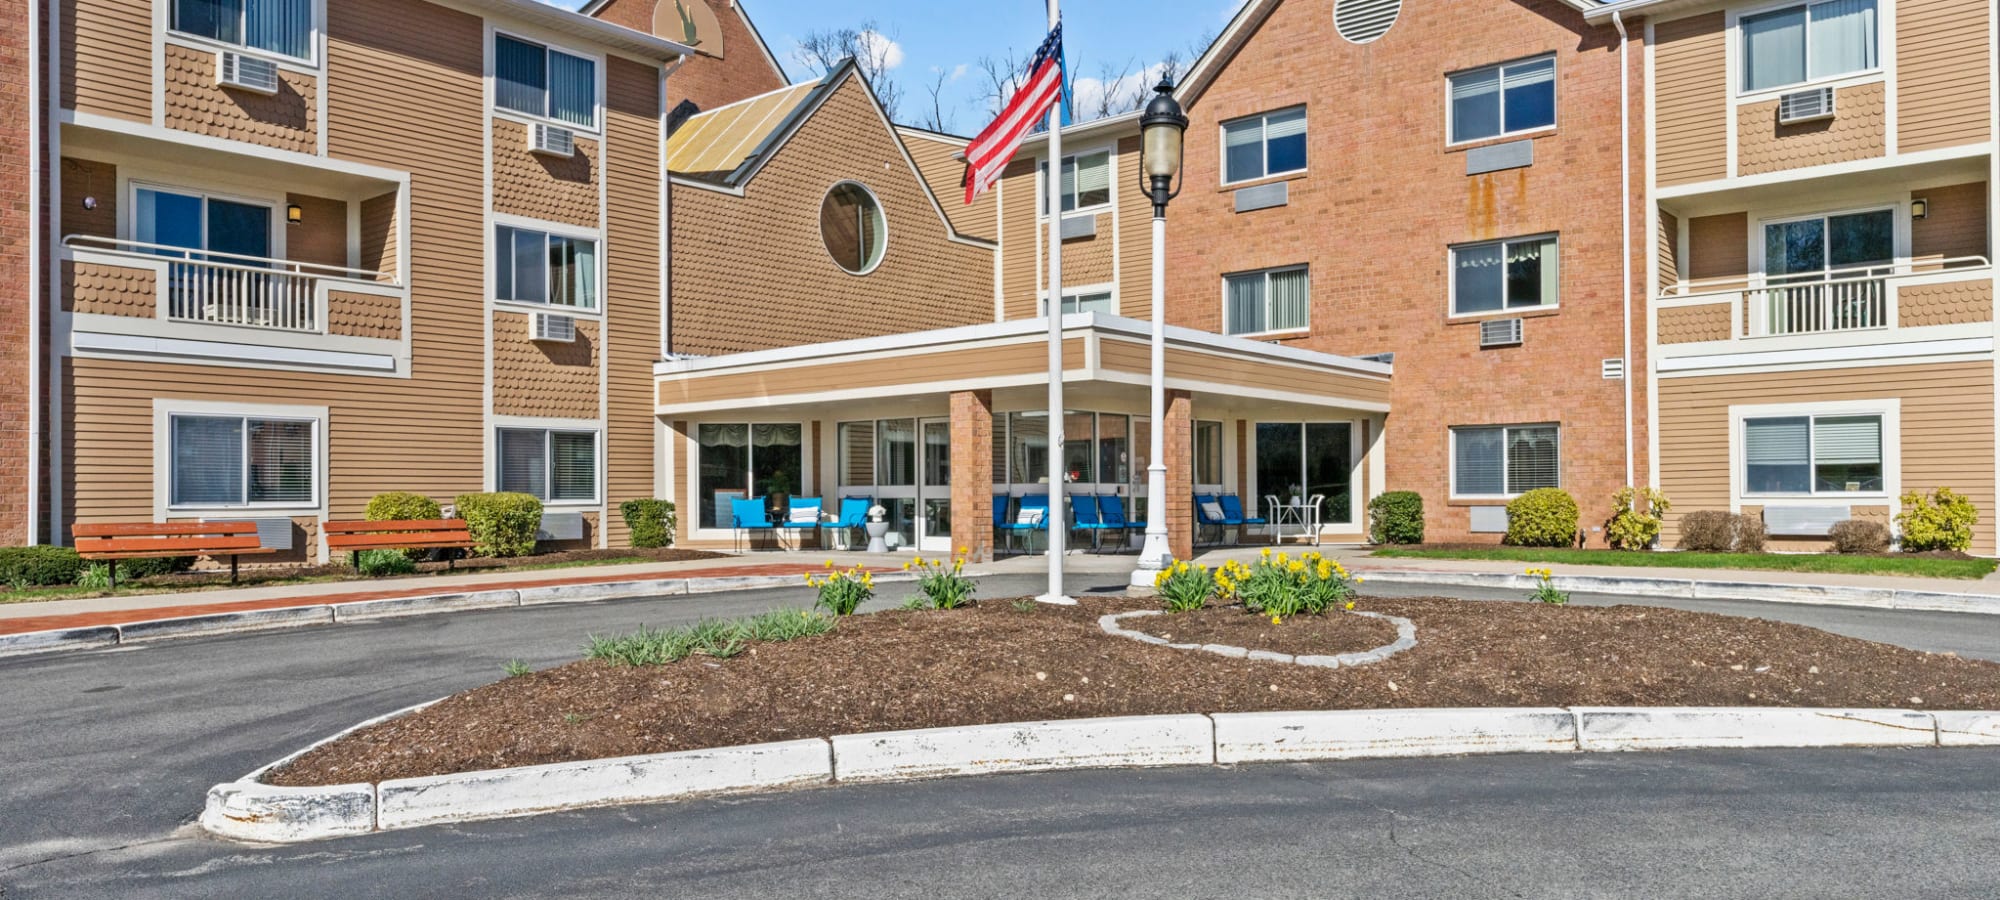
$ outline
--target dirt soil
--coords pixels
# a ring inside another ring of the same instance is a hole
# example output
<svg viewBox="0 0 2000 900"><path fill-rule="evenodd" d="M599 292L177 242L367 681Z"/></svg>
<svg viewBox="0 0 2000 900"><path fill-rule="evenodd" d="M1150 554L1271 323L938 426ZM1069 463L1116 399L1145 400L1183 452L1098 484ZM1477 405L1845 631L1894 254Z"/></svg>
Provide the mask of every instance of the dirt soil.
<svg viewBox="0 0 2000 900"><path fill-rule="evenodd" d="M1214 644L1298 655L1333 655L1371 650L1395 642L1397 635L1393 622L1339 612L1321 616L1302 615L1291 617L1274 626L1269 618L1248 613L1240 605L1220 608L1211 607L1195 612L1122 619L1119 627L1160 637L1178 643Z"/></svg>
<svg viewBox="0 0 2000 900"><path fill-rule="evenodd" d="M1104 613L1142 608L1137 600L1086 598L1078 607L1016 606L1002 599L951 612L883 612L848 618L832 633L785 643L759 644L729 660L695 657L666 666L631 668L587 660L469 690L417 713L364 729L306 754L268 779L283 786L339 784L872 731L1100 716L1306 709L1610 705L1679 706L1709 705L2000 709L2000 665L1878 644L1784 623L1648 607L1571 607L1433 599L1362 599L1357 608L1409 617L1417 624L1418 646L1379 664L1330 670L1165 648L1103 634L1095 620Z"/></svg>

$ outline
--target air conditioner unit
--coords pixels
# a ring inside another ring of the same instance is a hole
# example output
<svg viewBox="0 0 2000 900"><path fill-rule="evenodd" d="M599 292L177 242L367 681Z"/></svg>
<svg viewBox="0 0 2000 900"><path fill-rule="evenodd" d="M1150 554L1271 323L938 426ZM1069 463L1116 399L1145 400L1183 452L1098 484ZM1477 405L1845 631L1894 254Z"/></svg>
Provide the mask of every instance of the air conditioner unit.
<svg viewBox="0 0 2000 900"><path fill-rule="evenodd" d="M536 153L567 157L574 155L574 134L570 129L536 122L529 127L529 151Z"/></svg>
<svg viewBox="0 0 2000 900"><path fill-rule="evenodd" d="M1835 115L1835 94L1832 87L1824 87L1785 94L1780 98L1778 115L1780 124L1789 124L1831 118Z"/></svg>
<svg viewBox="0 0 2000 900"><path fill-rule="evenodd" d="M1607 380L1623 380L1625 376L1625 360L1621 358L1608 358L1601 361L1601 376Z"/></svg>
<svg viewBox="0 0 2000 900"><path fill-rule="evenodd" d="M532 325L533 331L532 340L552 342L574 342L576 334L574 317L547 313L535 313L532 317Z"/></svg>
<svg viewBox="0 0 2000 900"><path fill-rule="evenodd" d="M270 60L248 56L235 52L226 51L219 54L217 79L220 86L250 91L267 95L277 93L279 86L278 66Z"/></svg>
<svg viewBox="0 0 2000 900"><path fill-rule="evenodd" d="M1523 320L1518 318L1511 319L1496 319L1483 321L1480 326L1480 348L1488 348L1523 344Z"/></svg>

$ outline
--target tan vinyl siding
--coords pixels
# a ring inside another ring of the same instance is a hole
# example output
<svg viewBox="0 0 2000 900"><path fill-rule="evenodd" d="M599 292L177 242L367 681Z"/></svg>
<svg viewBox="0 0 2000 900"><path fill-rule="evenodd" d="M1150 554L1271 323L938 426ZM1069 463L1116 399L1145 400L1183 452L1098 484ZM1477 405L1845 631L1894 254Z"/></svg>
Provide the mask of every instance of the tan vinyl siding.
<svg viewBox="0 0 2000 900"><path fill-rule="evenodd" d="M1945 485L1967 495L1981 510L1972 552L1994 553L1994 377L1991 363L1944 363L1931 364L1662 379L1659 390L1659 436L1662 488L1675 504L1661 539L1670 546L1677 538L1679 516L1699 509L1729 509L1729 406L1900 398L1901 461L1903 490L1925 491Z"/></svg>
<svg viewBox="0 0 2000 900"><path fill-rule="evenodd" d="M157 314L158 293L155 274L152 270L90 263L67 262L63 264L64 284L70 287L65 293L64 308L79 313L144 318L154 318Z"/></svg>
<svg viewBox="0 0 2000 900"><path fill-rule="evenodd" d="M73 157L64 157L61 162L61 193L71 201L63 203L61 209L61 236L82 235L110 238L117 237L118 171L114 164ZM85 209L82 201L85 196L96 200L96 209Z"/></svg>
<svg viewBox="0 0 2000 900"><path fill-rule="evenodd" d="M607 213L608 281L606 286L607 334L605 342L610 362L607 377L608 420L606 425L607 537L611 547L629 543L629 532L617 507L627 499L655 497L659 451L655 432L653 363L660 357L661 273L661 186L659 164L659 70L615 57L607 63L606 140Z"/></svg>
<svg viewBox="0 0 2000 900"><path fill-rule="evenodd" d="M508 119L493 119L493 208L495 212L589 228L597 228L599 208L598 167L598 142L578 137L574 155L566 158L532 153L527 149L527 125Z"/></svg>
<svg viewBox="0 0 2000 900"><path fill-rule="evenodd" d="M1899 327L1910 327L1991 322L1994 318L1994 287L1991 279L1974 280L1916 285L1903 285L1896 289Z"/></svg>
<svg viewBox="0 0 2000 900"><path fill-rule="evenodd" d="M1009 320L1031 318L1038 316L1037 293L1044 278L1038 250L1045 230L1037 216L1036 161L1027 157L1011 161L1004 171L1001 222L1003 232L1002 257L1003 298L1005 318Z"/></svg>
<svg viewBox="0 0 2000 900"><path fill-rule="evenodd" d="M297 204L301 210L300 224L285 226L286 244L286 258L291 261L340 268L348 267L348 218L347 203L342 200L288 193L287 204Z"/></svg>
<svg viewBox="0 0 2000 900"><path fill-rule="evenodd" d="M1896 5L1899 152L1908 153L1987 141L1991 132L1989 98L1990 46L1987 4L1962 0L1901 0Z"/></svg>
<svg viewBox="0 0 2000 900"><path fill-rule="evenodd" d="M1699 306L1669 307L1658 310L1658 342L1663 345L1685 343L1728 340L1731 336L1729 304L1708 304Z"/></svg>
<svg viewBox="0 0 2000 900"><path fill-rule="evenodd" d="M1985 182L1913 190L1910 197L1926 199L1929 203L1929 218L1911 220L1912 257L1918 261L1991 256L1988 237L1988 191Z"/></svg>
<svg viewBox="0 0 2000 900"><path fill-rule="evenodd" d="M164 122L170 128L282 150L310 154L318 151L318 79L314 76L280 68L278 92L270 95L221 87L216 84L217 54L169 42L165 47Z"/></svg>
<svg viewBox="0 0 2000 900"><path fill-rule="evenodd" d="M996 346L925 353L915 352L891 359L858 360L767 369L753 372L667 377L659 382L658 399L662 406L808 394L837 389L892 388L959 382L969 379L1045 373L1048 360L1046 343L1028 342ZM1087 362L1083 338L1067 338L1064 344L1065 370L1082 369Z"/></svg>
<svg viewBox="0 0 2000 900"><path fill-rule="evenodd" d="M1130 184L1120 184L1118 192L1118 230L1120 243L1117 264L1119 303L1118 311L1121 316L1145 320L1151 320L1151 243L1152 207L1148 197ZM1116 172L1139 172L1140 141L1136 136L1119 140L1117 149Z"/></svg>
<svg viewBox="0 0 2000 900"><path fill-rule="evenodd" d="M1688 224L1688 265L1690 281L1739 278L1748 275L1749 259L1748 230L1749 226L1747 213L1724 214L1691 218Z"/></svg>
<svg viewBox="0 0 2000 900"><path fill-rule="evenodd" d="M953 157L963 152L963 142L948 142L904 132L901 137L928 185L960 234L992 241L997 240L998 202L994 192L989 190L969 206L964 203L964 162Z"/></svg>
<svg viewBox="0 0 2000 900"><path fill-rule="evenodd" d="M359 269L378 271L382 276L382 280L396 281L400 254L398 231L398 195L392 192L363 200L360 205L360 230Z"/></svg>
<svg viewBox="0 0 2000 900"><path fill-rule="evenodd" d="M1787 125L1778 123L1778 100L1738 106L1738 175L1752 175L1875 158L1886 154L1886 92L1884 83L1876 82L1837 89L1835 118Z"/></svg>
<svg viewBox="0 0 2000 900"><path fill-rule="evenodd" d="M1656 243L1656 274L1659 292L1663 293L1673 288L1680 282L1679 238L1679 221L1673 214L1662 211L1659 215L1658 232Z"/></svg>
<svg viewBox="0 0 2000 900"><path fill-rule="evenodd" d="M61 103L64 108L146 122L152 121L152 10L149 4L108 0L63 0L61 12Z"/></svg>
<svg viewBox="0 0 2000 900"><path fill-rule="evenodd" d="M590 319L575 320L576 340L569 342L533 341L531 316L525 313L497 312L493 313L493 413L504 415L569 418L598 418L600 323Z"/></svg>
<svg viewBox="0 0 2000 900"><path fill-rule="evenodd" d="M402 337L402 300L398 297L330 290L327 303L328 332L334 335L394 340Z"/></svg>
<svg viewBox="0 0 2000 900"><path fill-rule="evenodd" d="M1166 364L1170 379L1184 378L1237 387L1265 389L1279 382L1303 399L1316 398L1384 404L1389 402L1390 381L1385 378L1361 376L1323 370L1279 365L1181 348L1169 347L1166 353ZM1099 363L1106 369L1145 375L1150 373L1150 350L1148 344L1132 341L1105 339L1099 344Z"/></svg>
<svg viewBox="0 0 2000 900"><path fill-rule="evenodd" d="M1655 24L1656 173L1659 185L1671 185L1722 178L1727 175L1728 86L1727 81L1725 12L1716 12Z"/></svg>

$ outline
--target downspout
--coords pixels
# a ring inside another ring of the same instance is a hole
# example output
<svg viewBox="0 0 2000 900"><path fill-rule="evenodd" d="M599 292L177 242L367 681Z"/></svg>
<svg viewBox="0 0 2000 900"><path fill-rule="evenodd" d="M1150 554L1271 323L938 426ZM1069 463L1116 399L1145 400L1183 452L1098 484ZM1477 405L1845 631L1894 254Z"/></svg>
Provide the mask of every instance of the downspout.
<svg viewBox="0 0 2000 900"><path fill-rule="evenodd" d="M1620 11L1613 11L1611 20L1619 35L1621 162L1621 271L1623 285L1622 372L1625 431L1625 485L1635 485L1635 449L1631 351L1632 305L1632 259L1630 149L1629 36Z"/></svg>
<svg viewBox="0 0 2000 900"><path fill-rule="evenodd" d="M40 327L42 320L40 296L44 263L41 258L43 150L41 117L49 108L40 97L41 69L40 0L28 0L27 56L29 61L27 92L29 115L28 137L29 153L28 242L26 258L30 264L25 298L27 302L27 357L29 364L27 388L28 432L27 446L26 531L22 543L30 545L40 543L39 505L41 494L39 487L43 455L40 448L42 439L41 396L42 375Z"/></svg>

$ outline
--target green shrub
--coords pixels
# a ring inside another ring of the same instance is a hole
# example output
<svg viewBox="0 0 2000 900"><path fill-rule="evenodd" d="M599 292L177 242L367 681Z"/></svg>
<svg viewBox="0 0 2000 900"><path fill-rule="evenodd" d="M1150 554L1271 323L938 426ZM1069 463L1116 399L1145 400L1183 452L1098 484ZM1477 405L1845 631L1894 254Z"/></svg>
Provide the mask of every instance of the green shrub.
<svg viewBox="0 0 2000 900"><path fill-rule="evenodd" d="M72 548L49 545L0 548L0 584L16 588L75 584L84 568L84 562Z"/></svg>
<svg viewBox="0 0 2000 900"><path fill-rule="evenodd" d="M1544 488L1526 492L1508 504L1507 510L1509 521L1505 541L1508 545L1534 547L1570 547L1575 543L1580 513L1574 498L1566 491L1559 488Z"/></svg>
<svg viewBox="0 0 2000 900"><path fill-rule="evenodd" d="M1413 491L1391 491L1378 496L1369 502L1370 540L1379 544L1421 544L1424 536L1424 508L1421 494Z"/></svg>
<svg viewBox="0 0 2000 900"><path fill-rule="evenodd" d="M1652 547L1661 529L1662 517L1671 507L1670 501L1660 492L1648 487L1623 487L1614 494L1614 514L1605 526L1607 543L1615 550L1646 550Z"/></svg>
<svg viewBox="0 0 2000 900"><path fill-rule="evenodd" d="M478 555L501 558L522 556L533 552L543 509L542 502L529 494L505 492L462 494L455 498L458 516L466 521L475 545L474 552Z"/></svg>
<svg viewBox="0 0 2000 900"><path fill-rule="evenodd" d="M1873 554L1887 551L1893 539L1887 527L1880 522L1871 520L1849 519L1838 522L1829 529L1828 538L1835 552L1842 554Z"/></svg>
<svg viewBox="0 0 2000 900"><path fill-rule="evenodd" d="M374 495L367 504L365 510L365 519L369 521L414 520L435 520L443 518L441 507L438 503L425 495L402 491L393 491Z"/></svg>
<svg viewBox="0 0 2000 900"><path fill-rule="evenodd" d="M1970 500L1947 487L1939 487L1928 496L1915 492L1905 493L1902 498L1903 511L1895 518L1902 534L1902 550L1909 552L1948 551L1963 551L1970 547L1974 528L1979 518L1978 508Z"/></svg>
<svg viewBox="0 0 2000 900"><path fill-rule="evenodd" d="M1171 614L1201 609L1217 587L1215 574L1205 565L1192 565L1185 561L1174 561L1167 565L1155 578L1155 591L1165 610Z"/></svg>
<svg viewBox="0 0 2000 900"><path fill-rule="evenodd" d="M416 570L416 563L407 556L405 551L388 549L358 551L357 568L362 575L370 577L378 577L413 574Z"/></svg>
<svg viewBox="0 0 2000 900"><path fill-rule="evenodd" d="M1676 545L1682 551L1718 553L1758 553L1764 550L1767 539L1767 530L1761 518L1718 510L1699 510L1682 515L1679 522L1680 537Z"/></svg>
<svg viewBox="0 0 2000 900"><path fill-rule="evenodd" d="M123 560L118 563L118 572L121 579L135 579L189 571L194 565L197 558L190 556L183 557L166 557L138 558Z"/></svg>
<svg viewBox="0 0 2000 900"><path fill-rule="evenodd" d="M625 500L620 506L620 511L630 535L630 545L635 548L647 549L668 547L672 545L676 520L676 511L674 502L650 498Z"/></svg>
<svg viewBox="0 0 2000 900"><path fill-rule="evenodd" d="M111 586L112 564L92 562L78 574L75 580L76 585L87 590L105 590Z"/></svg>

